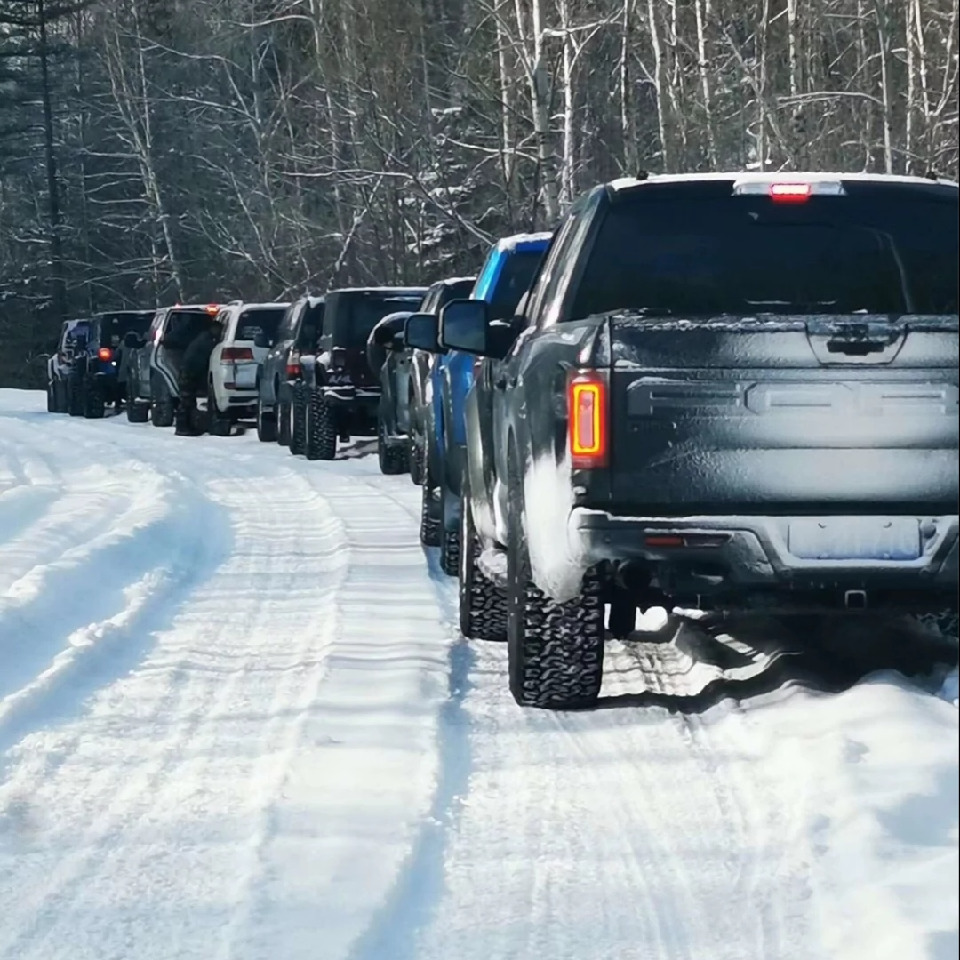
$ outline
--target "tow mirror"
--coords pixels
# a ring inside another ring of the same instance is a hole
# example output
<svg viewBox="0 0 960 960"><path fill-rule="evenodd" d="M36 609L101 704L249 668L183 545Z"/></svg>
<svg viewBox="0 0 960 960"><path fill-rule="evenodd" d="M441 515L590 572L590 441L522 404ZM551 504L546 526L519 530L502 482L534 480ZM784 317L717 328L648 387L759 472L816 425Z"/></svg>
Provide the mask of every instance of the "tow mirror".
<svg viewBox="0 0 960 960"><path fill-rule="evenodd" d="M488 356L488 304L482 300L465 299L449 301L440 311L439 328L439 343L444 349L455 350L477 356Z"/></svg>
<svg viewBox="0 0 960 960"><path fill-rule="evenodd" d="M439 323L438 318L435 314L421 313L415 313L406 319L403 338L404 346L415 349L420 349L432 353L439 353L441 349L438 339Z"/></svg>

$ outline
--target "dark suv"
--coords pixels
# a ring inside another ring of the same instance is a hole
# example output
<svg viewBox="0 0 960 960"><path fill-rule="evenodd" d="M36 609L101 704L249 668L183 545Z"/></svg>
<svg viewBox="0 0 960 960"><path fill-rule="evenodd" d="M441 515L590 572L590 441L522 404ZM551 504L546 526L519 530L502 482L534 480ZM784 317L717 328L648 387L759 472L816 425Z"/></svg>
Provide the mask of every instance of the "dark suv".
<svg viewBox="0 0 960 960"><path fill-rule="evenodd" d="M103 418L107 405L120 409L127 395L126 374L130 367L124 360L124 353L146 333L155 314L155 310L102 313L73 324L66 337L70 345L71 359L67 376L67 413L91 419Z"/></svg>
<svg viewBox="0 0 960 960"><path fill-rule="evenodd" d="M334 290L326 294L322 330L315 358L300 356L306 390L304 398L306 428L305 451L309 459L331 460L335 457L338 439L347 440L354 435L372 436L376 435L380 390L379 375L369 369L366 356L366 342L371 331L384 316L395 312L416 310L426 292L425 287L373 287Z"/></svg>
<svg viewBox="0 0 960 960"><path fill-rule="evenodd" d="M302 392L303 386L300 357L304 354L314 355L322 326L324 311L324 297L304 296L290 305L280 325L276 338L261 366L258 389L257 428L258 438L263 442L276 441L288 447L293 433L292 426L293 397L295 393ZM298 443L302 444L303 429L297 429Z"/></svg>

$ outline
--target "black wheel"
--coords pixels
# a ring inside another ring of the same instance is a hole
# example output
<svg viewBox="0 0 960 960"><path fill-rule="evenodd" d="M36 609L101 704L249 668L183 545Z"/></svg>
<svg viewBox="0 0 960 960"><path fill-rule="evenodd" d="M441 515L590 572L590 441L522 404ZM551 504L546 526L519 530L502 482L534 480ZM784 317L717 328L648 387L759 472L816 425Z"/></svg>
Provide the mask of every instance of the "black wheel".
<svg viewBox="0 0 960 960"><path fill-rule="evenodd" d="M318 390L312 390L309 396L309 409L306 456L310 460L333 460L336 455L338 435L335 411Z"/></svg>
<svg viewBox="0 0 960 960"><path fill-rule="evenodd" d="M290 452L295 455L305 454L307 443L307 398L305 388L301 383L293 388L293 398L291 406L290 431Z"/></svg>
<svg viewBox="0 0 960 960"><path fill-rule="evenodd" d="M432 477L426 476L422 485L421 514L419 535L421 544L426 547L441 547L442 535L442 525L441 521L439 491L438 487L430 483Z"/></svg>
<svg viewBox="0 0 960 960"><path fill-rule="evenodd" d="M592 569L584 575L578 597L563 603L557 603L546 596L533 582L528 549L522 522L523 502L518 470L511 470L507 587L507 629L509 681L511 692L519 705L551 709L575 709L594 706L602 684L604 641L603 608L600 577Z"/></svg>
<svg viewBox="0 0 960 960"><path fill-rule="evenodd" d="M445 574L452 577L457 577L459 572L461 543L459 523L453 528L448 524L447 507L450 502L450 494L442 487L440 492L441 508L441 520L440 567Z"/></svg>
<svg viewBox="0 0 960 960"><path fill-rule="evenodd" d="M68 401L66 385L62 379L57 378L51 382L56 412L61 413L67 413Z"/></svg>
<svg viewBox="0 0 960 960"><path fill-rule="evenodd" d="M147 421L149 416L149 405L137 399L134 393L132 386L128 383L127 388L126 415L129 422L138 423L142 423Z"/></svg>
<svg viewBox="0 0 960 960"><path fill-rule="evenodd" d="M257 415L257 434L259 442L275 442L277 438L277 427L276 414L264 411L262 405L260 398L258 396Z"/></svg>
<svg viewBox="0 0 960 960"><path fill-rule="evenodd" d="M225 437L230 435L232 424L230 418L219 409L212 383L208 386L207 403L207 416L208 430L211 436Z"/></svg>
<svg viewBox="0 0 960 960"><path fill-rule="evenodd" d="M104 417L105 411L105 399L101 383L95 377L84 377L82 384L82 402L83 418L88 419L100 419Z"/></svg>
<svg viewBox="0 0 960 960"><path fill-rule="evenodd" d="M150 417L154 426L160 428L167 428L173 425L175 417L175 408L174 399L170 394L164 382L159 378L154 378L151 386Z"/></svg>
<svg viewBox="0 0 960 960"><path fill-rule="evenodd" d="M83 380L82 376L72 371L68 376L67 383L67 411L70 416L79 417L83 415Z"/></svg>
<svg viewBox="0 0 960 960"><path fill-rule="evenodd" d="M469 505L469 491L462 484L460 528L459 585L459 624L462 635L473 639L503 642L507 637L507 596L506 591L484 575L478 564L481 551L481 545L475 530Z"/></svg>
<svg viewBox="0 0 960 960"><path fill-rule="evenodd" d="M291 404L288 402L279 402L277 408L277 443L282 446L289 447L290 443L291 413Z"/></svg>
<svg viewBox="0 0 960 960"><path fill-rule="evenodd" d="M398 475L404 473L408 467L407 449L403 446L397 445L388 445L385 426L381 420L378 424L378 458L380 471L385 475Z"/></svg>
<svg viewBox="0 0 960 960"><path fill-rule="evenodd" d="M46 409L48 413L53 413L57 412L57 404L54 386L52 381L47 383L46 392Z"/></svg>
<svg viewBox="0 0 960 960"><path fill-rule="evenodd" d="M409 442L410 479L416 485L421 485L423 481L424 457L424 451L422 443L413 435Z"/></svg>

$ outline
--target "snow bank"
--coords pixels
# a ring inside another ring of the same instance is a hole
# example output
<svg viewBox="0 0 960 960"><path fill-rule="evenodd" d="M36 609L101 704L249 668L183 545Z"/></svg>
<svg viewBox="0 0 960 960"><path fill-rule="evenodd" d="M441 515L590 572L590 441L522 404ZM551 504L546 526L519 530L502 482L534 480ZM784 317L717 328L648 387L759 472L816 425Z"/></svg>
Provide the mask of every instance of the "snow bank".
<svg viewBox="0 0 960 960"><path fill-rule="evenodd" d="M568 601L578 594L586 564L582 554L568 535L568 522L574 503L571 462L568 452L559 464L549 455L533 462L529 467L524 482L525 529L534 583L556 602Z"/></svg>

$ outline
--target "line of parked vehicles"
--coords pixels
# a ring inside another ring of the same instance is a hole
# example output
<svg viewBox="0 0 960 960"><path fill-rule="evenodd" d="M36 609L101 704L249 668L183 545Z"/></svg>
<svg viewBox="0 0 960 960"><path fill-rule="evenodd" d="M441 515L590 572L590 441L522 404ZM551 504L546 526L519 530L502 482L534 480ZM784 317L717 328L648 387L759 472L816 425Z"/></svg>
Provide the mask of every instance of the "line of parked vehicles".
<svg viewBox="0 0 960 960"><path fill-rule="evenodd" d="M578 199L555 232L512 236L495 242L476 276L454 277L425 286L338 289L292 302L194 305L111 313L66 322L48 365L48 410L97 419L112 404L132 420L170 427L179 402L180 367L193 340L213 322L219 330L205 375L208 431L227 435L236 423L255 422L258 438L314 460L332 460L351 436L376 436L381 472L408 475L422 490L420 542L439 549L442 569L458 579L463 635L508 643L509 686L519 704L549 708L590 707L601 692L604 640L633 632L638 610L655 605L735 612L858 614L879 609L909 614L956 634L958 559L958 430L957 183L877 174L727 174L625 178L599 186Z"/></svg>

